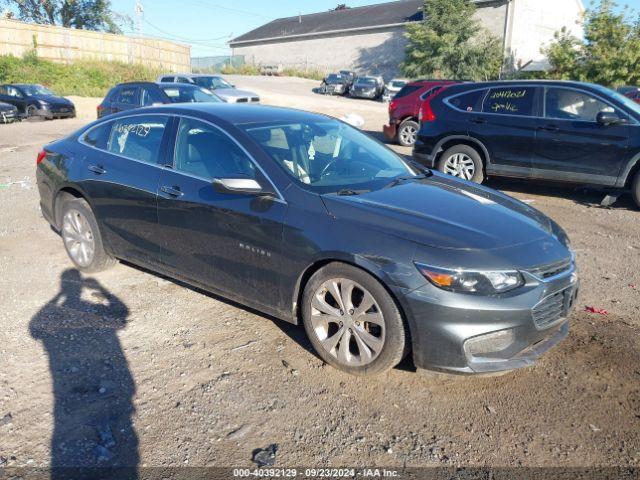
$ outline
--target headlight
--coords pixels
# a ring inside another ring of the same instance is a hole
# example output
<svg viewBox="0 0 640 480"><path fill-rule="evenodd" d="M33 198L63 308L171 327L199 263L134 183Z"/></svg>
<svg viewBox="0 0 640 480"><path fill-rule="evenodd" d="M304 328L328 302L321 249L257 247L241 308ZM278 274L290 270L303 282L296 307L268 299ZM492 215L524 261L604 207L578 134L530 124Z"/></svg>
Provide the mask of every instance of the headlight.
<svg viewBox="0 0 640 480"><path fill-rule="evenodd" d="M421 264L416 264L417 268L426 279L439 288L453 292L483 295L493 295L503 293L519 287L524 284L524 279L518 271L490 271L454 270L446 269L438 267L433 267Z"/></svg>

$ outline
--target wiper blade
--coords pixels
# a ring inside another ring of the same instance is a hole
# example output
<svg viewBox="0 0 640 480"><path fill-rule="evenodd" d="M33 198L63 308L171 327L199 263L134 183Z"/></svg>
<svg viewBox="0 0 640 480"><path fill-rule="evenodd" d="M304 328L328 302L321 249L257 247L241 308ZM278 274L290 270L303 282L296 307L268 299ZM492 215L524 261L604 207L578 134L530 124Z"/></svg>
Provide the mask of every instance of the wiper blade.
<svg viewBox="0 0 640 480"><path fill-rule="evenodd" d="M423 179L428 178L433 175L432 174L429 170L429 174L425 173L413 176L409 176L399 177L395 179L384 187L385 189L394 187L406 181L415 180L419 180Z"/></svg>
<svg viewBox="0 0 640 480"><path fill-rule="evenodd" d="M337 195L342 196L356 196L361 194L368 193L371 191L369 190L359 190L347 189L343 189L336 192Z"/></svg>
<svg viewBox="0 0 640 480"><path fill-rule="evenodd" d="M412 159L407 159L408 162L415 168L423 174L427 176L432 176L433 174L432 170L424 166L418 162Z"/></svg>

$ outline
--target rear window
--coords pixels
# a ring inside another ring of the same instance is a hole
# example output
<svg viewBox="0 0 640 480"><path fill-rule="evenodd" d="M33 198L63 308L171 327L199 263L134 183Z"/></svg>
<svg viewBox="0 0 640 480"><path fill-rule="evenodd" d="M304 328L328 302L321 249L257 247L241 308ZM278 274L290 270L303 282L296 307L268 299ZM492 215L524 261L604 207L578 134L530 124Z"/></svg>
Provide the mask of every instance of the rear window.
<svg viewBox="0 0 640 480"><path fill-rule="evenodd" d="M138 87L121 87L115 101L122 104L129 105L138 105L139 100L138 99L138 94L139 90Z"/></svg>
<svg viewBox="0 0 640 480"><path fill-rule="evenodd" d="M480 112L482 109L482 103L487 92L487 90L478 90L470 92L452 97L449 102L452 106L460 110L470 112Z"/></svg>
<svg viewBox="0 0 640 480"><path fill-rule="evenodd" d="M533 111L535 92L535 88L529 87L517 87L495 88L490 90L483 107L483 112L490 113L508 115L529 116L533 115Z"/></svg>
<svg viewBox="0 0 640 480"><path fill-rule="evenodd" d="M399 98L405 97L423 88L422 86L415 86L405 85L395 96L394 98L398 99Z"/></svg>

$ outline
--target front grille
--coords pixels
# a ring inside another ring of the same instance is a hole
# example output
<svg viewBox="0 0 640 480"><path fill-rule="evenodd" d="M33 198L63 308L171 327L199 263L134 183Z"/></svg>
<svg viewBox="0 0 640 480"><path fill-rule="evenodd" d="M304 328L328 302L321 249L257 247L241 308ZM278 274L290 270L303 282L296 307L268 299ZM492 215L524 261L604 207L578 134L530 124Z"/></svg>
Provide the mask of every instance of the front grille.
<svg viewBox="0 0 640 480"><path fill-rule="evenodd" d="M528 270L528 272L540 279L547 279L563 273L571 268L571 259L567 259L551 264L549 264L534 268Z"/></svg>
<svg viewBox="0 0 640 480"><path fill-rule="evenodd" d="M572 287L549 296L542 300L532 311L533 320L538 329L544 329L554 324L567 316L572 304L574 293Z"/></svg>

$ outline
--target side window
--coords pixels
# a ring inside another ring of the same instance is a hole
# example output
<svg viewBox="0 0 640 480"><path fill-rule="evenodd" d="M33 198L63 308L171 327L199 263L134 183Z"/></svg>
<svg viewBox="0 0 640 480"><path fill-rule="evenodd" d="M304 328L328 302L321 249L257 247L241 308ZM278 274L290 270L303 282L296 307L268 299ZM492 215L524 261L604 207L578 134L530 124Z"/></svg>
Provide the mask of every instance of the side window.
<svg viewBox="0 0 640 480"><path fill-rule="evenodd" d="M256 179L256 167L240 147L226 135L216 128L206 123L197 120L183 118L180 122L176 140L174 166L176 170L207 179L243 176Z"/></svg>
<svg viewBox="0 0 640 480"><path fill-rule="evenodd" d="M174 77L170 76L166 76L161 78L161 82L170 83L172 83L174 81Z"/></svg>
<svg viewBox="0 0 640 480"><path fill-rule="evenodd" d="M178 77L177 80L178 83L191 83L187 78L183 77Z"/></svg>
<svg viewBox="0 0 640 480"><path fill-rule="evenodd" d="M85 133L82 139L86 144L99 149L106 150L108 145L112 127L113 123L109 122L97 126L91 129Z"/></svg>
<svg viewBox="0 0 640 480"><path fill-rule="evenodd" d="M532 116L534 108L534 101L536 89L532 87L525 87L513 86L515 87L498 88L494 88L490 90L488 95L484 102L483 112L488 113L524 116Z"/></svg>
<svg viewBox="0 0 640 480"><path fill-rule="evenodd" d="M9 86L8 88L7 86L7 94L12 97L21 98L23 97L19 90L14 87Z"/></svg>
<svg viewBox="0 0 640 480"><path fill-rule="evenodd" d="M561 119L579 121L596 122L597 114L602 111L609 112L615 112L614 108L588 94L575 90L559 88L546 88L544 107L545 107L545 117L552 119ZM625 114L618 113L622 116Z"/></svg>
<svg viewBox="0 0 640 480"><path fill-rule="evenodd" d="M142 90L142 106L150 106L157 103L165 104L166 100L160 93L157 88L145 87Z"/></svg>
<svg viewBox="0 0 640 480"><path fill-rule="evenodd" d="M119 92L119 94L114 100L118 103L126 105L130 105L139 106L139 87L122 87Z"/></svg>
<svg viewBox="0 0 640 480"><path fill-rule="evenodd" d="M163 137L168 121L168 117L159 115L141 115L143 116L126 117L113 122L113 127L108 141L107 150L112 153L147 163L156 163L160 152Z"/></svg>
<svg viewBox="0 0 640 480"><path fill-rule="evenodd" d="M402 98L409 95L422 88L422 86L413 86L405 85L405 86L401 88L401 90L397 92L394 98L399 99L397 98Z"/></svg>
<svg viewBox="0 0 640 480"><path fill-rule="evenodd" d="M0 86L0 95L8 95L8 91L6 86Z"/></svg>
<svg viewBox="0 0 640 480"><path fill-rule="evenodd" d="M454 97L449 100L449 103L456 108L463 111L472 112L480 112L482 108L482 103L487 92L486 90L478 90L467 93L462 94Z"/></svg>

